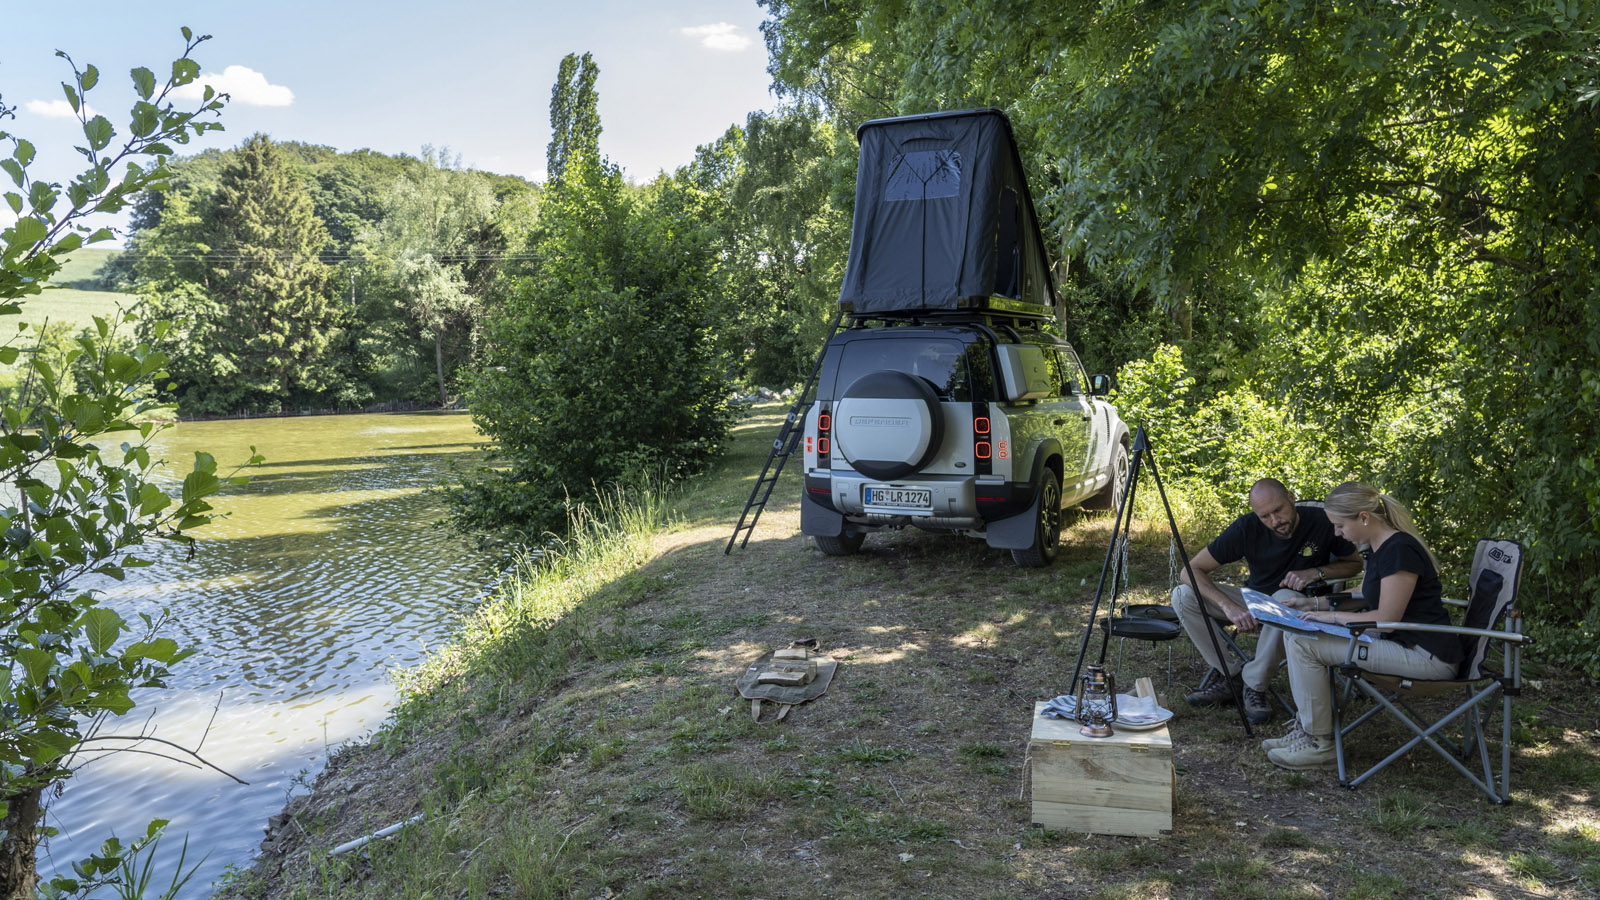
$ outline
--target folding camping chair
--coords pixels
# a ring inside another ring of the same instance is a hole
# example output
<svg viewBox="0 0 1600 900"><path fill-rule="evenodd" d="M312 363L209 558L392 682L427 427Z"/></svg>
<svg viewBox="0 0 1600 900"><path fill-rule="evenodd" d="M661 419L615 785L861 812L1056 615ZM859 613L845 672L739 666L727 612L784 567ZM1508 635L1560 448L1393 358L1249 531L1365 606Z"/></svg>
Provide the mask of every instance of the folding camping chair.
<svg viewBox="0 0 1600 900"><path fill-rule="evenodd" d="M1368 627L1454 634L1461 638L1466 655L1453 681L1422 681L1362 670L1353 663L1357 641L1352 640L1345 664L1329 668L1334 690L1334 736L1340 784L1352 789L1420 744L1429 746L1498 805L1510 802L1511 700L1522 692L1521 649L1532 640L1522 632L1521 614L1513 605L1518 587L1523 547L1514 541L1484 539L1477 546L1470 578L1470 598L1468 602L1446 599L1446 604L1466 608L1462 626L1428 625L1394 622L1361 622L1349 626L1358 635ZM1415 735L1389 755L1352 779L1348 773L1345 737L1383 709L1392 714ZM1494 772L1480 709L1498 699L1501 705L1500 764L1498 777ZM1445 695L1459 690L1464 700L1433 720L1408 701ZM1346 725L1343 718L1359 694L1375 704ZM1460 741L1444 736L1442 729L1459 719L1463 722ZM1481 777L1466 766L1476 752L1482 771Z"/></svg>

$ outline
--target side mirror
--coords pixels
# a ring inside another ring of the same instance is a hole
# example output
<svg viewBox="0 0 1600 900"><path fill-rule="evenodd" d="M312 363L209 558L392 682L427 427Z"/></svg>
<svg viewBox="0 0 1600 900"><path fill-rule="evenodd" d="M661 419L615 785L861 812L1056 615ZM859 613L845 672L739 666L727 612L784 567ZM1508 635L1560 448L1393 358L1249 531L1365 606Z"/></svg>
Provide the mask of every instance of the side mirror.
<svg viewBox="0 0 1600 900"><path fill-rule="evenodd" d="M1113 376L1103 375L1095 375L1090 378L1090 394L1093 396L1106 396L1116 389L1115 381Z"/></svg>

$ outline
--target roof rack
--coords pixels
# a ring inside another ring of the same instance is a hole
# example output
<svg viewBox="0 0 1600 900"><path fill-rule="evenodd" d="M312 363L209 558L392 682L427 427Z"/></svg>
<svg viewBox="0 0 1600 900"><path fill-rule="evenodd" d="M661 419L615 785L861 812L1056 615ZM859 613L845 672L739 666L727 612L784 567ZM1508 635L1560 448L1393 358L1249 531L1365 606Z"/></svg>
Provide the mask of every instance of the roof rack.
<svg viewBox="0 0 1600 900"><path fill-rule="evenodd" d="M847 309L845 314L853 325L874 321L897 324L957 324L971 322L980 322L985 324L1004 323L1013 327L1037 327L1056 320L1050 309L1004 297L990 297L985 301L969 302L957 309L929 309L878 311L860 313Z"/></svg>

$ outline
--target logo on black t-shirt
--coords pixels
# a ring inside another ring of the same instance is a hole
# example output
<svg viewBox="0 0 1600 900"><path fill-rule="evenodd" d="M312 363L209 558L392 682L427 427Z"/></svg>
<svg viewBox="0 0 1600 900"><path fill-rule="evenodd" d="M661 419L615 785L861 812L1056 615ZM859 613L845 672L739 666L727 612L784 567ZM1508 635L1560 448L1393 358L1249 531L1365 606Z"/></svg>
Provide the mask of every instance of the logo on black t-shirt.
<svg viewBox="0 0 1600 900"><path fill-rule="evenodd" d="M1317 555L1320 551L1315 542L1307 542L1299 553L1303 557L1309 558Z"/></svg>

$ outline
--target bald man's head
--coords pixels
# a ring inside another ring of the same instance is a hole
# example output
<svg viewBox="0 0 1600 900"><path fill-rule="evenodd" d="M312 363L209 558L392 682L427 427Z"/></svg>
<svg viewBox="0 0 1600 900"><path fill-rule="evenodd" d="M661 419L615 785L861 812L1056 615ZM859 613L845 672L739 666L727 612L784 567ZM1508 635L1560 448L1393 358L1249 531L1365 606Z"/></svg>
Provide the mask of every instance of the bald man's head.
<svg viewBox="0 0 1600 900"><path fill-rule="evenodd" d="M1252 511L1280 540L1289 540L1293 535L1299 519L1294 496L1278 479L1264 478L1255 483L1250 490L1249 501Z"/></svg>

